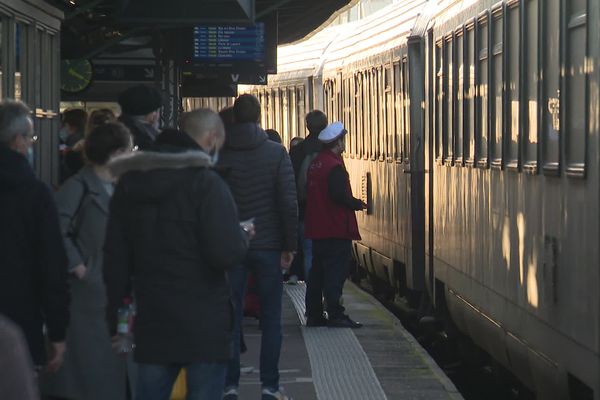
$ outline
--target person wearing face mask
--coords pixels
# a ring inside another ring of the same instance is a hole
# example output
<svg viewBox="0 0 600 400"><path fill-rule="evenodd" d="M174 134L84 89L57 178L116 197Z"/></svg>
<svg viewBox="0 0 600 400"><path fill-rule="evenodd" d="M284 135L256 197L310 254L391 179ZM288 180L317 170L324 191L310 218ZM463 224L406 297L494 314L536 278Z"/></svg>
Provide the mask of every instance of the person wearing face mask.
<svg viewBox="0 0 600 400"><path fill-rule="evenodd" d="M60 149L61 161L61 166L60 177L62 182L78 172L84 165L82 154L80 149L83 139L88 117L87 112L82 109L67 109L62 114L62 125L59 132L59 137L61 141Z"/></svg>
<svg viewBox="0 0 600 400"><path fill-rule="evenodd" d="M126 382L126 359L117 355L113 351L105 317L106 291L103 280L103 247L110 200L114 190L115 179L106 165L112 157L131 151L133 146L131 134L123 124L116 122L108 122L97 127L87 134L83 149L86 164L78 173L67 180L56 195L56 199L63 238L69 262L70 286L72 300L70 308L71 322L67 331L67 352L63 368L56 374L43 374L40 379L42 394L75 400L99 400L104 399L125 400L127 395Z"/></svg>
<svg viewBox="0 0 600 400"><path fill-rule="evenodd" d="M353 197L348 174L341 155L345 150L345 136L347 132L341 122L334 122L321 131L317 137L324 147L309 165L307 175L307 192L305 222L305 237L313 241L313 259L307 282L306 299L307 326L318 326L360 328L362 324L354 321L344 313L345 310L340 301L344 283L348 275L352 240L361 240L358 228L355 211L366 209L367 205L359 199ZM323 296L327 305L327 320L323 315Z"/></svg>
<svg viewBox="0 0 600 400"><path fill-rule="evenodd" d="M3 100L0 104L0 240L2 247L0 254L0 312L17 324L24 334L33 363L38 370L45 366L49 371L57 371L62 364L66 348L65 340L69 317L69 297L66 253L61 237L57 211L50 188L36 177L26 157L31 147L34 133L30 110L24 103L12 100ZM47 351L44 335L43 325L50 344Z"/></svg>
<svg viewBox="0 0 600 400"><path fill-rule="evenodd" d="M261 107L257 98L248 93L237 97L233 107L235 123L227 129L226 140L219 165L235 199L242 220L255 219L257 233L244 260L230 271L229 276L234 295L236 310L234 344L234 356L229 364L223 400L237 400L240 375L240 332L243 315L243 300L246 289L248 272L252 272L255 278L260 307L260 320L262 332L260 364L260 376L263 400L288 400L279 384L279 359L282 343L281 313L282 309L282 269L289 270L297 247L297 232L298 214L294 173L288 153L282 145L269 140L267 134L259 125Z"/></svg>
<svg viewBox="0 0 600 400"><path fill-rule="evenodd" d="M159 133L160 109L162 106L163 102L161 93L153 87L142 85L138 85L129 88L122 92L118 97L118 101L122 112L118 120L125 124L132 134L134 139L134 144L138 149L143 150L150 149Z"/></svg>
<svg viewBox="0 0 600 400"><path fill-rule="evenodd" d="M233 310L226 271L240 262L246 253L253 228L251 224L240 225L236 207L227 185L212 168L225 138L223 124L218 114L207 109L198 109L183 115L180 126L182 131L169 130L162 133L152 151L140 151L113 159L109 165L112 175L120 177L111 204L105 245L104 272L108 298L107 317L111 334L116 335L118 309L122 300L132 290L136 293L137 311L134 329L135 341L134 358L138 366L137 400L168 400L175 381L181 369L185 367L187 376L187 400L220 400L225 377L226 365L231 356Z"/></svg>

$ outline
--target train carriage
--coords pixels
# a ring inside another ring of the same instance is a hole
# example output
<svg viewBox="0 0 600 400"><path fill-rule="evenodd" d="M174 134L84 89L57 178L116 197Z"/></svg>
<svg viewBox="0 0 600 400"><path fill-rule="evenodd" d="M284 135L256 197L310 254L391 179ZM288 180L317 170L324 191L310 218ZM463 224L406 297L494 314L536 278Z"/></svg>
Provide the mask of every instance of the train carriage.
<svg viewBox="0 0 600 400"><path fill-rule="evenodd" d="M443 2L428 43L432 58L428 74L431 95L427 103L430 118L430 194L435 206L430 209L433 240L429 247L436 278L443 283L446 302L455 323L480 346L532 388L542 399L600 396L598 345L599 226L598 221L598 83L598 1L513 0L504 2Z"/></svg>

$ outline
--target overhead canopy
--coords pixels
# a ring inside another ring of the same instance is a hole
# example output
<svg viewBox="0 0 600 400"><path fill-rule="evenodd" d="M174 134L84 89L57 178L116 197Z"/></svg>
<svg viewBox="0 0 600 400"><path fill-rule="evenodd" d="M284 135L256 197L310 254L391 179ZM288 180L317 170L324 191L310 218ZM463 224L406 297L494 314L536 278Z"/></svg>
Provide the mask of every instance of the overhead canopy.
<svg viewBox="0 0 600 400"><path fill-rule="evenodd" d="M92 57L106 51L130 51L136 48L156 46L151 39L152 35L161 31L195 25L212 23L245 24L251 23L276 13L278 17L278 44L284 44L300 39L323 23L336 11L354 0L167 0L45 0L49 3L62 9L65 13L65 19L62 29L62 58Z"/></svg>

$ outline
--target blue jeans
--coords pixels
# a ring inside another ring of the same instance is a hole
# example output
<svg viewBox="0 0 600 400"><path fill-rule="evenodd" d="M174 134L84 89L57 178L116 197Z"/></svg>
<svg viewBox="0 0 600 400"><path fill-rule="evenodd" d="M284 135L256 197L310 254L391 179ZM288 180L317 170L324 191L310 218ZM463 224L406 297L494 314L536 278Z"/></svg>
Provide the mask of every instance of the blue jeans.
<svg viewBox="0 0 600 400"><path fill-rule="evenodd" d="M226 363L204 363L200 362L189 364L138 364L138 376L136 392L136 400L169 400L174 384L179 373L182 368L186 368L187 378L187 400L221 400L227 365Z"/></svg>
<svg viewBox="0 0 600 400"><path fill-rule="evenodd" d="M307 283L305 302L307 317L318 319L323 315L323 304L322 299L324 296L327 303L327 311L329 320L341 317L344 313L345 309L340 303L344 285L349 273L349 264L351 257L351 241L339 239L323 239L319 240L313 240L313 265Z"/></svg>
<svg viewBox="0 0 600 400"><path fill-rule="evenodd" d="M260 357L260 378L263 387L277 390L279 386L279 373L278 366L282 341L282 326L281 322L283 286L282 288L281 251L259 250L250 250L242 264L231 269L228 274L234 297L235 309L233 340L233 356L228 365L225 388L238 387L240 378L240 329L243 317L243 304L246 288L248 269L254 274L260 303L260 325L262 331Z"/></svg>

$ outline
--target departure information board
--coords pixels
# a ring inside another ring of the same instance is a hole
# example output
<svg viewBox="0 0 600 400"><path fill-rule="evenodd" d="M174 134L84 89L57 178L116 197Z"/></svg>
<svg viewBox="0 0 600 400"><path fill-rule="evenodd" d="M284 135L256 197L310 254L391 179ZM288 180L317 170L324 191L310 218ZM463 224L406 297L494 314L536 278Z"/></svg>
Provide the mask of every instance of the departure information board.
<svg viewBox="0 0 600 400"><path fill-rule="evenodd" d="M264 23L258 23L254 26L196 26L193 30L193 59L197 61L218 62L253 61L256 62L264 62L265 58L265 27Z"/></svg>

